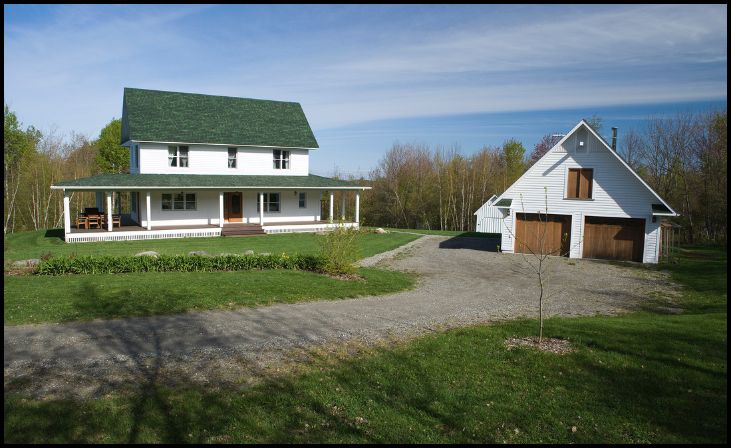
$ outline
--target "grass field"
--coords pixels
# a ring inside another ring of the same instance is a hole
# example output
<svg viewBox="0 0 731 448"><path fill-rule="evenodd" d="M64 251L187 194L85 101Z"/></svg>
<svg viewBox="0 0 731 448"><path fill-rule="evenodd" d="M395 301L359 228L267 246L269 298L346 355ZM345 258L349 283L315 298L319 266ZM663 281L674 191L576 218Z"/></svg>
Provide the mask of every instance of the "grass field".
<svg viewBox="0 0 731 448"><path fill-rule="evenodd" d="M192 310L231 308L316 300L329 300L390 293L409 288L414 284L414 276L401 273L374 269L361 269L362 281L339 280L315 273L281 270L237 272L180 272L82 275L50 277L29 275L4 277L4 324L10 325L177 313ZM166 254L184 254L193 250L205 250L212 254L223 252L241 253L249 249L259 252L315 253L319 251L318 234L280 234L240 238L196 238L167 240L66 244L57 237L46 236L45 232L22 232L6 237L5 260L34 258L46 253L57 255L132 255L140 251L153 250ZM363 257L393 249L419 237L415 235L365 233L358 236L359 254Z"/></svg>
<svg viewBox="0 0 731 448"><path fill-rule="evenodd" d="M577 351L562 356L525 349L505 350L504 341L510 336L535 335L536 321L526 320L440 332L405 343L333 362L325 358L311 363L304 372L270 379L254 387L223 389L186 385L168 387L153 383L86 401L31 398L5 390L5 442L168 442L173 443L302 442L583 443L724 443L727 439L727 255L717 250L697 248L681 252L679 264L659 266L670 271L674 279L685 286L681 298L674 298L671 306L684 309L682 314L666 314L659 309L613 317L559 318L546 320L547 336L570 339Z"/></svg>
<svg viewBox="0 0 731 448"><path fill-rule="evenodd" d="M319 251L318 235L311 233L276 234L247 237L237 237L185 238L181 239L134 241L79 243L67 244L62 239L62 230L54 229L46 231L19 232L6 236L4 247L4 260L9 261L38 258L45 254L60 255L133 255L139 252L152 250L164 254L186 254L191 251L204 250L212 254L225 253L243 253L248 249L256 252L283 253L315 253ZM401 233L378 234L372 233L364 233L358 236L359 253L360 257L366 257L395 248L414 240L419 236Z"/></svg>
<svg viewBox="0 0 731 448"><path fill-rule="evenodd" d="M286 270L224 272L155 272L120 274L101 274L54 276L4 276L4 325L113 318L176 313L194 310L215 309L231 309L244 306L254 306L317 300L330 300L370 295L382 295L410 288L414 285L415 277L399 272L363 268L358 271L364 279L360 281L341 280L310 272Z"/></svg>

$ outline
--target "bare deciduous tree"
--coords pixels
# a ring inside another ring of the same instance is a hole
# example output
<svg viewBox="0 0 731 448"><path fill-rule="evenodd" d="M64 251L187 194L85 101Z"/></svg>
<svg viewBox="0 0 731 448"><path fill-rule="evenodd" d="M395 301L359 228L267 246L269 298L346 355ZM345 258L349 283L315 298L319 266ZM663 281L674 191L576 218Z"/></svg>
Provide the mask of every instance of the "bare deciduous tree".
<svg viewBox="0 0 731 448"><path fill-rule="evenodd" d="M559 247L550 247L548 233L549 216L548 189L544 186L544 209L537 212L539 224L537 229L524 228L523 237L519 238L516 229L517 223L503 220L504 226L513 239L515 248L522 248L515 251L520 253L522 262L515 267L522 274L535 276L538 284L538 305L539 327L538 345L542 343L543 339L544 319L544 304L547 299L554 297L559 291L551 292L550 287L552 261L556 257L568 256L571 250L581 243L576 243L573 248L571 247L568 234L562 233ZM526 214L525 206L522 193L519 195L522 213ZM582 234L576 241L582 241Z"/></svg>

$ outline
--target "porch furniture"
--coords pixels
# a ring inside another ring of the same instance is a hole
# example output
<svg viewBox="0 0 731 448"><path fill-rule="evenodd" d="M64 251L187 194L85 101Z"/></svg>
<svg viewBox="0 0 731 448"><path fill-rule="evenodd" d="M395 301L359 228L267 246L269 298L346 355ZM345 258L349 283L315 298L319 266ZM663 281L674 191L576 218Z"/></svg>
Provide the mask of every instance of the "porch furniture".
<svg viewBox="0 0 731 448"><path fill-rule="evenodd" d="M121 228L121 215L112 215L112 226L117 225L117 227Z"/></svg>
<svg viewBox="0 0 731 448"><path fill-rule="evenodd" d="M91 225L95 225L98 228L102 225L100 215L87 215L88 228L91 228Z"/></svg>
<svg viewBox="0 0 731 448"><path fill-rule="evenodd" d="M80 214L76 219L76 226L79 230L82 226L86 229L90 228L89 227L88 217L83 214Z"/></svg>

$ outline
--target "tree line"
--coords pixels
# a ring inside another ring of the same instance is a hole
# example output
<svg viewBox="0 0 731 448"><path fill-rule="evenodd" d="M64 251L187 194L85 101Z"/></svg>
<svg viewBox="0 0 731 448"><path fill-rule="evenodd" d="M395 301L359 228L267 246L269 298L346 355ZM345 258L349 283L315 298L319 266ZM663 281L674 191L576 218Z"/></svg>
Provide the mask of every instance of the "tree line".
<svg viewBox="0 0 731 448"><path fill-rule="evenodd" d="M474 212L494 194L499 195L557 142L560 136L554 133L543 136L528 153L522 143L509 138L500 146L485 146L470 154L464 154L458 144L448 147L419 144L394 144L371 172L368 179L358 179L359 183L371 186L361 197L361 218L364 225L447 230L472 231L475 227ZM727 110L714 110L697 113L679 113L672 117L649 118L640 126L624 133L619 142L618 152L631 167L681 215L673 220L681 226L681 236L685 242L717 242L726 245L727 225ZM24 127L16 114L4 106L4 233L63 227L63 198L60 190L51 190L50 186L58 181L91 176L96 174L129 172L129 151L120 145L121 119L112 119L95 140L73 132L68 139L53 131L43 133L31 125ZM76 193L72 199L72 215L80 212L82 207L95 202L94 193ZM593 115L588 121L598 132L602 130L602 118ZM352 195L346 195L347 210L353 210ZM336 193L336 204L340 204L340 193ZM124 195L118 201L123 204L126 199Z"/></svg>
<svg viewBox="0 0 731 448"><path fill-rule="evenodd" d="M59 190L51 190L50 186L60 181L86 177L102 173L117 173L128 172L129 166L128 150L120 145L121 120L114 119L102 129L98 138L92 139L74 132L67 139L54 130L44 133L32 126L25 127L15 114L5 104L4 109L4 234L25 230L36 230L63 227L63 193ZM76 215L84 206L95 203L95 193L83 193L77 192L72 195L72 216Z"/></svg>
<svg viewBox="0 0 731 448"><path fill-rule="evenodd" d="M378 226L466 231L474 231L476 223L473 213L494 194L498 196L562 137L556 133L544 135L528 155L521 143L511 138L499 147L486 146L469 155L464 155L456 145L448 149L417 144L394 144L370 174L370 179L359 179L373 188L364 193L362 207L365 224ZM618 153L647 183L681 215L672 221L681 226L680 233L683 242L714 242L727 244L727 110L714 110L697 113L679 113L672 117L649 118L639 126L626 132L618 143ZM587 121L596 131L602 132L602 118L594 116Z"/></svg>

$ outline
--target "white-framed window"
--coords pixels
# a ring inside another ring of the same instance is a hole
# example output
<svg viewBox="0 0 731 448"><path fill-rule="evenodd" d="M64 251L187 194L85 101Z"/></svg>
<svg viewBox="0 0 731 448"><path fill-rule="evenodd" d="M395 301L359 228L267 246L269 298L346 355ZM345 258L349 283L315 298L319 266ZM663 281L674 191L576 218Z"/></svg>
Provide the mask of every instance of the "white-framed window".
<svg viewBox="0 0 731 448"><path fill-rule="evenodd" d="M264 199L264 212L281 212L280 203L280 193L263 193ZM257 194L257 211L260 210L260 200L261 198L259 194Z"/></svg>
<svg viewBox="0 0 731 448"><path fill-rule="evenodd" d="M228 168L237 168L237 148L228 148Z"/></svg>
<svg viewBox="0 0 731 448"><path fill-rule="evenodd" d="M273 169L289 169L290 165L290 151L286 150L273 150Z"/></svg>
<svg viewBox="0 0 731 448"><path fill-rule="evenodd" d="M162 193L161 208L164 211L196 210L196 193L187 193L181 192L179 193Z"/></svg>
<svg viewBox="0 0 731 448"><path fill-rule="evenodd" d="M306 192L299 192L298 196L299 208L305 208L307 207L306 202Z"/></svg>
<svg viewBox="0 0 731 448"><path fill-rule="evenodd" d="M168 146L168 158L170 167L188 167L188 146Z"/></svg>

